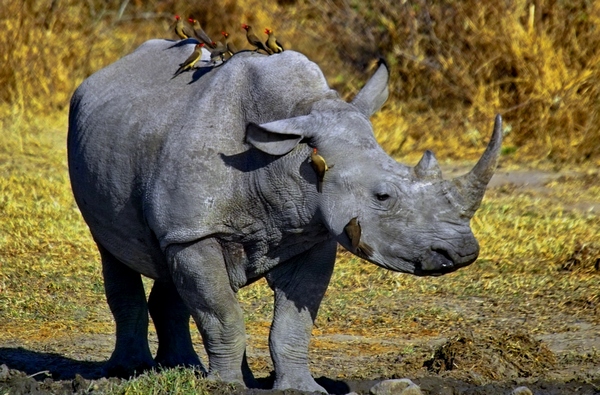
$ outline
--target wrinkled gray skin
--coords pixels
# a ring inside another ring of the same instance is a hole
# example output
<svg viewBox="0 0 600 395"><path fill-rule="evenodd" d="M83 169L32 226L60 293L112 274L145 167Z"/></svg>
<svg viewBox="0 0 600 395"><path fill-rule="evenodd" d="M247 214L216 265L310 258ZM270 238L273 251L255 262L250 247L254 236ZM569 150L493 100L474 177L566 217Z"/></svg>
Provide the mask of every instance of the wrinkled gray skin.
<svg viewBox="0 0 600 395"><path fill-rule="evenodd" d="M301 54L291 51L271 56L242 51L220 67L198 69L171 79L173 73L193 50L194 41L151 40L122 59L89 77L76 91L71 102L68 143L69 167L74 196L100 250L107 298L117 326L116 348L106 366L106 374L125 376L150 366L201 365L190 340L189 321L190 313L199 328L209 359L208 377L253 385L253 378L246 362L244 318L235 291L264 276L275 293L275 307L269 342L276 375L275 387L324 392L309 373L307 350L313 323L333 270L337 243L352 251L352 244L342 229L355 216L362 226L362 242L373 248L373 255L363 257L384 268L419 275L442 275L474 262L478 254L478 246L468 222L479 205L495 165L501 141L499 116L491 143L474 169L463 177L443 181L433 154L428 151L414 169L396 162L376 143L369 118L387 99L388 70L382 64L352 102L346 104L327 84L319 68ZM317 192L317 178L308 160L314 146L333 168L326 173L322 194ZM147 343L148 311L156 326L159 342L157 356L153 360ZM156 280L146 302L141 274Z"/></svg>

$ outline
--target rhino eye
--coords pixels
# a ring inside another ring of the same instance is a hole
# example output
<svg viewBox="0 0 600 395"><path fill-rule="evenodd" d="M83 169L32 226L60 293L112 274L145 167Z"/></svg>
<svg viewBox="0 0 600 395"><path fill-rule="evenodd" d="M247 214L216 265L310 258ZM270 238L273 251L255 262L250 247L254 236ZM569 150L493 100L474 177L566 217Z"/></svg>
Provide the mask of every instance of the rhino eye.
<svg viewBox="0 0 600 395"><path fill-rule="evenodd" d="M381 201L385 201L389 199L390 197L390 195L385 193L377 193L376 196L377 200Z"/></svg>

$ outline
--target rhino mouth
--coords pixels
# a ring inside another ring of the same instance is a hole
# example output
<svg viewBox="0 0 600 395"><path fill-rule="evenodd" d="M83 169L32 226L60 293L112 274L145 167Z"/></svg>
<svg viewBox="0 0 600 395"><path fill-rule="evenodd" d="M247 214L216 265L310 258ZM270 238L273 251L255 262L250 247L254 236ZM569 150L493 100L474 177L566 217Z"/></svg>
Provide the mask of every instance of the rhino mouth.
<svg viewBox="0 0 600 395"><path fill-rule="evenodd" d="M424 259L421 260L420 265L417 265L415 269L415 274L420 275L433 275L431 276L442 275L451 272L457 269L457 267L454 263L454 259L447 250L440 248L432 248Z"/></svg>
<svg viewBox="0 0 600 395"><path fill-rule="evenodd" d="M450 245L435 244L427 248L423 248L420 255L414 256L408 256L393 249L391 253L381 255L376 251L374 255L370 257L362 257L372 262L387 269L419 276L440 276L455 271L472 263L477 259L479 252L479 248L478 244L468 246L464 246L460 249L452 249ZM384 256L392 256L392 260L385 259Z"/></svg>
<svg viewBox="0 0 600 395"><path fill-rule="evenodd" d="M474 262L478 255L478 250L464 255L447 249L441 246L434 246L425 254L415 266L415 270L414 274L420 276L440 276L457 270Z"/></svg>

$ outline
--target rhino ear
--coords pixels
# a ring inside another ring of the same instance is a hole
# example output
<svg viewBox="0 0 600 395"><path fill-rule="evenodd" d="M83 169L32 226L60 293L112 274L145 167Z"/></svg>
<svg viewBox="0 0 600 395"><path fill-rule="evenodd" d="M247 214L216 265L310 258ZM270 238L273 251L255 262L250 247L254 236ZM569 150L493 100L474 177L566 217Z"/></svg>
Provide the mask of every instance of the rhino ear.
<svg viewBox="0 0 600 395"><path fill-rule="evenodd" d="M362 89L358 93L352 102L363 114L369 117L381 108L389 96L388 84L389 78L389 71L384 59L382 57L379 61L379 66L377 70Z"/></svg>
<svg viewBox="0 0 600 395"><path fill-rule="evenodd" d="M258 149L271 155L281 156L286 154L296 147L305 136L304 128L303 127L307 120L307 116L299 117L275 121L258 125L251 122L247 127L246 134L246 142Z"/></svg>

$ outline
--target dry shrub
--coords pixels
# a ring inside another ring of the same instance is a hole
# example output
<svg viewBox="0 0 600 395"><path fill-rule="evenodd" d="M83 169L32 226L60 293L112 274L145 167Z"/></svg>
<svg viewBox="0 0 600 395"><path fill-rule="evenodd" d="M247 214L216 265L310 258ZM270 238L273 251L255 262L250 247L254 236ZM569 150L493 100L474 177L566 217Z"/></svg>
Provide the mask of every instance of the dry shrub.
<svg viewBox="0 0 600 395"><path fill-rule="evenodd" d="M418 0L400 2L336 0L324 3L317 0L296 1L295 11L312 40L308 45L316 44L321 61L333 84L347 94L355 92L363 81L373 58L384 55L391 67L393 106L376 124L385 130L379 136L387 150L401 154L424 148L439 148L452 157L463 157L465 149L470 153L480 150L490 133L493 114L504 114L506 131L510 136L505 153L518 149L520 157L549 158L558 161L583 161L600 153L598 104L600 100L599 33L599 6L595 2L545 1L483 2L470 0L459 2L450 0L437 2ZM339 70L354 71L345 76Z"/></svg>
<svg viewBox="0 0 600 395"><path fill-rule="evenodd" d="M559 162L580 162L600 156L600 117L597 108L600 102L600 5L596 2L578 2L566 0L466 1L435 1L333 0L325 2L314 0L259 0L186 2L179 0L149 1L53 0L49 2L0 0L0 79L1 114L14 113L36 115L64 109L75 87L88 75L129 52L146 39L172 36L168 29L174 13L195 16L213 38L220 38L220 30L229 30L237 47L245 47L245 40L239 24L243 22L254 24L260 34L265 26L273 27L286 48L302 51L322 67L331 85L347 98L352 96L366 80L375 58L386 57L391 69L392 102L374 121L384 148L393 153L401 155L426 148L442 150L445 156L453 158L475 157L487 141L494 113L504 114L507 139L504 152L520 159L549 159Z"/></svg>
<svg viewBox="0 0 600 395"><path fill-rule="evenodd" d="M561 270L565 271L591 274L600 272L600 245L595 244L577 242L572 252L561 265Z"/></svg>
<svg viewBox="0 0 600 395"><path fill-rule="evenodd" d="M541 375L556 364L556 357L546 345L525 333L502 332L498 334L485 336L462 333L452 338L436 349L433 357L424 364L429 370L437 374L451 371L455 372L454 376L466 375L474 379L484 382L492 380L502 380Z"/></svg>
<svg viewBox="0 0 600 395"><path fill-rule="evenodd" d="M35 116L46 115L66 108L73 91L82 80L103 66L116 60L142 42L134 33L132 27L148 38L156 34L158 28L144 29L141 23L131 23L124 32L116 18L117 14L106 8L107 3L99 1L82 2L71 0L54 0L50 2L41 2L30 0L15 2L3 0L0 9L0 29L4 32L0 37L0 86L4 86L0 93L0 100L10 106L0 107L1 115L22 115Z"/></svg>

